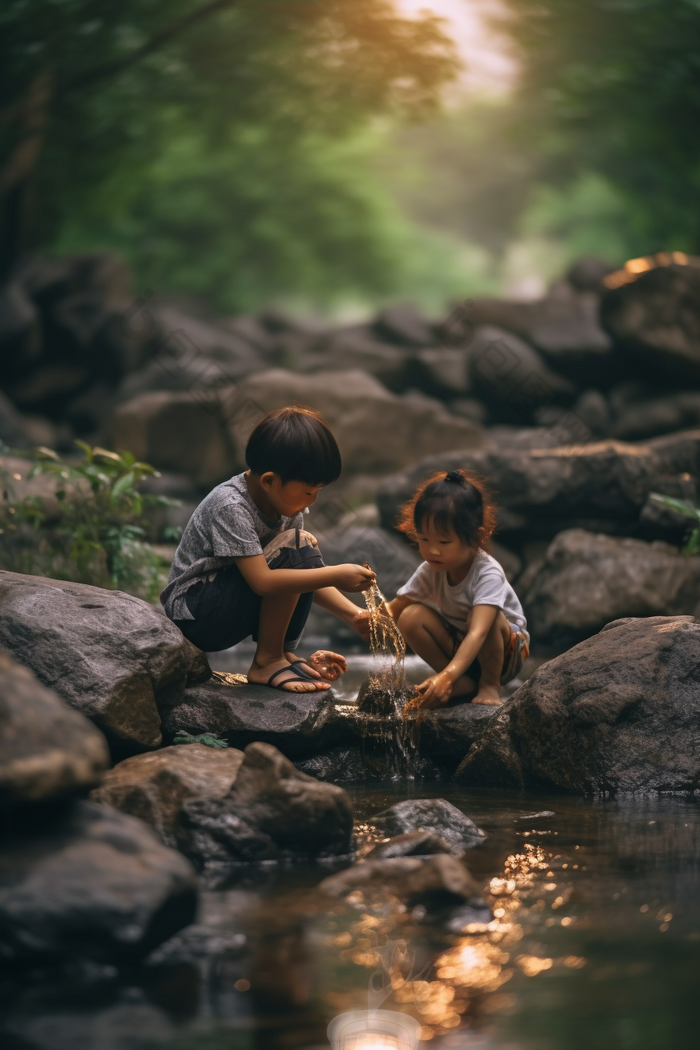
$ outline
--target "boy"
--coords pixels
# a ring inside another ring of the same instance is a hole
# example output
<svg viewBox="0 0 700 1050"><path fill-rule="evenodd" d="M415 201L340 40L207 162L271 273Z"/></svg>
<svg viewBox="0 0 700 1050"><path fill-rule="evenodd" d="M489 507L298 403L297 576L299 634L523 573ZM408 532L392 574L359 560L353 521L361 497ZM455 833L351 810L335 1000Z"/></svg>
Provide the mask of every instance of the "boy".
<svg viewBox="0 0 700 1050"><path fill-rule="evenodd" d="M354 564L325 567L313 536L303 530L303 510L314 503L320 489L338 478L342 464L336 440L320 415L309 408L286 407L269 413L255 426L244 453L249 470L217 486L197 507L182 536L161 601L168 616L195 645L204 651L221 651L252 635L258 647L247 677L250 683L264 684L288 692L313 692L323 690L348 668L342 655L320 651L306 661L294 658L313 601L353 626L364 639L368 636L368 613L356 606L336 588L354 592L368 589L374 581L373 570Z"/></svg>

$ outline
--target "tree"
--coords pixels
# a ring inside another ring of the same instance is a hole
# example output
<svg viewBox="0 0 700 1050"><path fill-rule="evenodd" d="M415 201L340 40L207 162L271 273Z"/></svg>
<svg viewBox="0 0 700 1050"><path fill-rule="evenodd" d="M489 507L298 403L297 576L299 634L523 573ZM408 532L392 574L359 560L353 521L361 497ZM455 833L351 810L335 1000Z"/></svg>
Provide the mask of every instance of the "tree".
<svg viewBox="0 0 700 1050"><path fill-rule="evenodd" d="M509 32L521 53L523 68L520 99L528 104L528 120L523 123L524 134L548 137L551 170L562 182L583 169L603 174L630 202L628 222L650 249L671 248L700 251L700 139L696 131L700 125L700 0L537 0L506 0L507 14L498 24Z"/></svg>
<svg viewBox="0 0 700 1050"><path fill-rule="evenodd" d="M440 87L458 68L453 46L434 16L415 21L398 18L389 0L132 0L6 0L0 10L0 198L2 213L2 269L7 272L31 243L45 243L85 198L123 173L128 182L156 158L174 129L197 132L203 149L215 154L219 142L230 141L235 128L265 127L283 147L309 134L337 138L349 134L374 114L421 115L436 105Z"/></svg>

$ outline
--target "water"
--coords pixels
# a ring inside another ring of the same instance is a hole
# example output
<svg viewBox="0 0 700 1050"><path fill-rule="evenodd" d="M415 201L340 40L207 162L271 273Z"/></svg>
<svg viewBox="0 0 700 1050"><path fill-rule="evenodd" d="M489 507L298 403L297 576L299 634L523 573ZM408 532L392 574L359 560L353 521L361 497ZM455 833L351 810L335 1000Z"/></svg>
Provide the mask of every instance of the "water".
<svg viewBox="0 0 700 1050"><path fill-rule="evenodd" d="M700 810L695 800L671 797L625 802L588 802L567 797L466 791L447 785L396 784L352 789L362 837L372 840L371 815L405 796L443 795L470 815L490 836L467 856L471 869L489 888L493 923L452 928L391 909L354 909L340 902L326 910L314 888L330 869L316 866L280 871L264 868L205 891L198 925L140 967L120 973L102 969L59 976L54 972L5 975L0 992L2 1050L292 1050L327 1048L325 1029L332 1017L348 1009L367 1009L370 976L390 978L384 1008L408 1011L422 1022L425 1039L418 1045L445 1050L680 1050L697 1045L700 1016ZM377 953L388 946L395 965L384 970Z"/></svg>

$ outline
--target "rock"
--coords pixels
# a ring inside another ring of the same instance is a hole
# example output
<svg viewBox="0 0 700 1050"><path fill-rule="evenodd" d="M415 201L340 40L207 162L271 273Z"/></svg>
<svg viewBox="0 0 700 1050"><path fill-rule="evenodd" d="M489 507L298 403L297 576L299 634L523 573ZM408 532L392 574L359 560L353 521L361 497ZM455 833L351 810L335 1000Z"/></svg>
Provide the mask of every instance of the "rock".
<svg viewBox="0 0 700 1050"><path fill-rule="evenodd" d="M502 567L509 582L513 583L518 577L522 570L522 562L518 555L492 540L489 552Z"/></svg>
<svg viewBox="0 0 700 1050"><path fill-rule="evenodd" d="M675 265L656 267L644 273L632 282L608 291L601 303L601 322L617 343L622 361L633 366L636 375L640 368L644 369L650 380L657 383L661 376L665 382L698 383L700 375L700 267Z"/></svg>
<svg viewBox="0 0 700 1050"><path fill-rule="evenodd" d="M164 710L182 700L187 680L197 681L210 673L206 659L157 608L125 593L0 570L0 641L17 660L30 668L44 685L54 689L63 700L95 722L117 749L144 750L161 744L159 704Z"/></svg>
<svg viewBox="0 0 700 1050"><path fill-rule="evenodd" d="M547 297L533 302L512 301L493 299L476 299L471 309L470 320L476 325L493 325L513 333L537 348L555 369L574 381L584 380L595 385L608 383L613 374L612 340L601 324L599 318L599 298L595 293L575 291L570 285L563 283Z"/></svg>
<svg viewBox="0 0 700 1050"><path fill-rule="evenodd" d="M138 371L131 373L124 378L117 391L116 398L117 403L128 402L141 395L158 391L192 392L193 400L198 400L199 396L221 386L229 386L234 382L235 376L234 370L230 369L227 363L203 356L191 361L165 356L158 356Z"/></svg>
<svg viewBox="0 0 700 1050"><path fill-rule="evenodd" d="M582 793L612 794L629 792L696 791L700 785L700 623L691 616L626 618L607 625L603 631L539 668L500 710L481 740L472 747L454 776L458 782L481 787L514 786Z"/></svg>
<svg viewBox="0 0 700 1050"><path fill-rule="evenodd" d="M700 393L689 391L681 393L670 394L665 397L641 400L628 403L613 422L610 428L611 436L627 440L635 440L647 438L688 428L700 426Z"/></svg>
<svg viewBox="0 0 700 1050"><path fill-rule="evenodd" d="M485 837L485 833L458 808L446 800L438 799L410 799L396 804L370 818L370 822L389 836L401 835L417 829L431 830L450 844L453 853L460 853L481 843Z"/></svg>
<svg viewBox="0 0 700 1050"><path fill-rule="evenodd" d="M185 857L163 846L143 822L93 803L79 802L54 819L42 834L5 840L0 858L0 957L6 964L85 958L101 962L134 962L193 920L196 903L196 876Z"/></svg>
<svg viewBox="0 0 700 1050"><path fill-rule="evenodd" d="M107 307L114 309L124 308L133 298L133 292L130 270L122 257L113 253L98 252L48 257L35 257L27 260L20 267L18 278L33 300L44 310L65 297L86 290L97 292Z"/></svg>
<svg viewBox="0 0 700 1050"><path fill-rule="evenodd" d="M103 1003L104 989L88 1006L83 1002L75 1002L70 995L67 1003L61 1003L57 995L45 1005L30 1001L26 1010L14 1008L1 1023L0 1036L7 1038L6 1049L20 1047L24 1050L90 1050L98 1047L102 1050L132 1050L136 1032L138 1040L152 1047L156 1047L176 1039L178 1028L165 1011L147 1002L118 1001L119 994L134 997L139 996L139 990L132 988L114 990L115 1002Z"/></svg>
<svg viewBox="0 0 700 1050"><path fill-rule="evenodd" d="M447 453L427 458L412 468L384 480L378 490L377 500L383 527L392 528L401 504L410 498L419 483L436 471L462 467L488 478L499 507L499 536L511 534L551 537L566 528L581 527L594 531L620 533L637 529L640 512L651 491L663 491L668 479L687 474L694 477L700 475L700 430L682 432L643 443L624 443L613 440L550 448L522 448L517 441L507 446Z"/></svg>
<svg viewBox="0 0 700 1050"><path fill-rule="evenodd" d="M212 360L221 362L225 366L226 372L235 381L263 367L264 361L249 342L227 327L210 324L187 315L175 307L166 305L157 305L152 308L158 331L156 357L164 367L191 370L199 366L203 369L209 368Z"/></svg>
<svg viewBox="0 0 700 1050"><path fill-rule="evenodd" d="M414 347L429 347L435 343L435 329L412 304L401 304L385 308L378 314L374 326L379 336L401 346Z"/></svg>
<svg viewBox="0 0 700 1050"><path fill-rule="evenodd" d="M301 772L283 755L269 744L258 742L248 745L234 785L225 798L193 799L183 805L183 849L201 866L221 862L343 855L350 853L353 822L352 803L343 788L318 781Z"/></svg>
<svg viewBox="0 0 700 1050"><path fill-rule="evenodd" d="M60 415L66 400L79 395L90 383L90 369L83 363L39 363L35 368L6 383L5 388L15 405L24 412L31 412L56 417Z"/></svg>
<svg viewBox="0 0 700 1050"><path fill-rule="evenodd" d="M227 439L222 395L202 388L179 392L165 391L145 393L117 407L111 425L113 446L131 451L139 459L150 463L160 469L185 473L197 486L210 487L232 475L240 464Z"/></svg>
<svg viewBox="0 0 700 1050"><path fill-rule="evenodd" d="M104 737L87 719L64 704L56 694L42 686L30 672L0 650L0 807L26 802L35 803L63 797L87 790L97 784L109 761L109 752Z"/></svg>
<svg viewBox="0 0 700 1050"><path fill-rule="evenodd" d="M432 912L465 901L481 897L482 889L465 867L457 858L443 854L436 854L424 859L416 857L401 857L363 862L328 877L320 883L318 890L328 896L343 898L359 891L365 900L393 896L410 907L420 904Z"/></svg>
<svg viewBox="0 0 700 1050"><path fill-rule="evenodd" d="M193 735L208 732L225 739L234 747L243 748L254 741L263 741L273 745L290 758L301 758L341 742L344 724L335 709L332 690L309 693L283 693L279 690L258 685L230 685L212 677L209 681L188 687L179 702L166 704L162 709L163 731L167 739L172 739L178 731L184 731Z"/></svg>
<svg viewBox="0 0 700 1050"><path fill-rule="evenodd" d="M227 318L219 322L218 327L224 331L231 333L249 344L265 358L270 350L271 342L270 333L260 321L254 315L240 315L231 318Z"/></svg>
<svg viewBox="0 0 700 1050"><path fill-rule="evenodd" d="M624 616L639 617L691 613L700 616L700 557L685 557L674 547L659 541L648 543L640 540L592 534L580 529L561 532L551 544L531 586L521 596L532 636L536 641L557 644L571 644L598 632L606 623Z"/></svg>
<svg viewBox="0 0 700 1050"><path fill-rule="evenodd" d="M373 770L367 766L364 760L361 748L357 747L339 747L324 751L295 763L298 769L308 775L320 781L338 784L342 784L364 782L373 778Z"/></svg>
<svg viewBox="0 0 700 1050"><path fill-rule="evenodd" d="M374 846L364 859L368 861L409 856L423 856L440 853L449 854L452 848L450 843L434 832L424 829L417 829L389 839Z"/></svg>
<svg viewBox="0 0 700 1050"><path fill-rule="evenodd" d="M420 753L431 758L441 766L454 769L471 745L480 738L494 716L496 709L492 707L461 702L446 706L438 710L427 712L420 717L418 743Z"/></svg>
<svg viewBox="0 0 700 1050"><path fill-rule="evenodd" d="M14 376L32 367L41 355L41 331L38 313L34 305L19 282L13 281L0 288L0 377L6 379Z"/></svg>
<svg viewBox="0 0 700 1050"><path fill-rule="evenodd" d="M400 349L372 338L371 334L341 329L330 333L315 343L311 349L306 341L301 344L300 351L293 362L289 362L288 367L293 364L293 370L308 374L324 371L339 371L358 370L373 376L391 390L399 391L405 388L406 353Z"/></svg>
<svg viewBox="0 0 700 1050"><path fill-rule="evenodd" d="M25 448L29 443L27 434L23 424L23 419L10 400L0 390L0 443L15 449Z"/></svg>
<svg viewBox="0 0 700 1050"><path fill-rule="evenodd" d="M319 534L319 547L326 565L368 562L375 571L383 593L389 598L393 598L398 590L410 577L422 562L415 549L404 542L397 536L375 526L352 526L346 529L341 528ZM348 597L362 607L366 604L362 594L349 594Z"/></svg>
<svg viewBox="0 0 700 1050"><path fill-rule="evenodd" d="M491 408L492 418L505 422L530 423L538 406L562 399L571 400L574 392L573 386L546 366L538 352L516 335L497 327L486 325L476 329L473 341L468 350L470 382L475 394Z"/></svg>
<svg viewBox="0 0 700 1050"><path fill-rule="evenodd" d="M607 275L613 272L616 268L604 260L594 256L584 256L572 264L566 274L566 280L576 291L585 292L594 292L601 295L606 289L603 280Z"/></svg>
<svg viewBox="0 0 700 1050"><path fill-rule="evenodd" d="M471 391L472 387L469 371L467 353L462 349L454 349L439 347L429 347L404 358L404 365L402 375L404 387L415 387L427 395L442 398L458 399ZM457 414L480 421L478 410L476 417L468 411Z"/></svg>
<svg viewBox="0 0 700 1050"><path fill-rule="evenodd" d="M314 375L302 376L280 370L271 370L262 374L250 376L237 387L234 396L227 401L229 429L238 452L238 462L242 463L245 444L254 425L268 411L295 402L305 404L322 412L334 433L342 451L345 470L349 473L380 473L409 463L428 449L436 453L459 447L477 447L482 441L481 428L465 420L450 416L440 405L431 401L407 404L384 388L376 379L361 372L322 372Z"/></svg>
<svg viewBox="0 0 700 1050"><path fill-rule="evenodd" d="M122 761L107 773L101 784L91 795L92 800L139 818L154 827L164 844L177 848L179 817L184 801L194 797L221 798L228 794L235 781L244 756L243 752L233 749L216 749L197 743L167 747L152 753L138 755Z"/></svg>

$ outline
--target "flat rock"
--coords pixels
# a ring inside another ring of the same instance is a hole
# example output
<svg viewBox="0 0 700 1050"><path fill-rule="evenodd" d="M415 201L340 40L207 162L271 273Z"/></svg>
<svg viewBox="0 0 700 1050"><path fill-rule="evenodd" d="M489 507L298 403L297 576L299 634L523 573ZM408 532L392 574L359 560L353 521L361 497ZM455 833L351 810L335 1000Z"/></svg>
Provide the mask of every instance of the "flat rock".
<svg viewBox="0 0 700 1050"><path fill-rule="evenodd" d="M307 756L338 743L348 731L335 708L332 690L312 693L292 693L258 685L230 685L213 678L208 681L187 688L180 702L163 708L163 733L171 740L178 731L186 731L193 735L209 732L227 740L230 745L241 749L254 741L265 741L292 758Z"/></svg>
<svg viewBox="0 0 700 1050"><path fill-rule="evenodd" d="M42 684L53 689L65 702L91 719L106 734L111 746L134 751L156 747L162 742L158 704L166 708L182 699L187 682L210 674L206 659L158 609L128 594L81 584L0 571L0 642L18 661L32 670Z"/></svg>
<svg viewBox="0 0 700 1050"><path fill-rule="evenodd" d="M700 616L700 557L686 557L675 547L659 541L648 543L640 540L591 534L583 530L574 529L562 532L552 542L529 587L521 596L533 638L540 642L571 644L598 632L607 623L624 616L676 615L691 612Z"/></svg>
<svg viewBox="0 0 700 1050"><path fill-rule="evenodd" d="M183 849L202 867L217 863L344 855L350 853L353 824L353 813L350 798L342 788L316 780L300 771L282 754L269 744L258 742L248 745L234 785L224 798L191 800L183 805Z"/></svg>
<svg viewBox="0 0 700 1050"><path fill-rule="evenodd" d="M421 715L418 734L418 745L421 754L431 758L441 765L448 765L461 760L474 742L479 739L496 713L497 708L469 703L456 703L437 710L425 712Z"/></svg>
<svg viewBox="0 0 700 1050"><path fill-rule="evenodd" d="M480 844L486 837L484 832L456 806L444 799L410 799L400 802L369 818L371 823L386 834L391 836L400 835L419 829L432 831L450 844L453 853L459 853Z"/></svg>
<svg viewBox="0 0 700 1050"><path fill-rule="evenodd" d="M482 787L524 787L573 792L606 794L697 790L700 785L700 623L691 616L655 617L614 620L597 634L539 668L500 710L480 741L474 745L454 775L457 782Z"/></svg>
<svg viewBox="0 0 700 1050"><path fill-rule="evenodd" d="M155 752L134 756L121 762L108 772L100 785L91 795L92 800L140 818L153 827L166 845L177 847L179 818L183 803L192 797L221 798L227 794L234 783L244 757L242 752L232 748L217 749L196 743L167 747Z"/></svg>
<svg viewBox="0 0 700 1050"><path fill-rule="evenodd" d="M37 962L67 959L87 959L103 962L124 962L138 959L193 920L197 897L196 876L189 862L178 853L163 846L149 827L139 820L89 802L78 802L52 821L46 831L5 841L0 856L0 959L4 962Z"/></svg>
<svg viewBox="0 0 700 1050"><path fill-rule="evenodd" d="M452 846L438 834L432 831L424 829L416 829L391 838L374 846L364 859L370 861L381 859L410 856L422 856L440 853L450 854Z"/></svg>
<svg viewBox="0 0 700 1050"><path fill-rule="evenodd" d="M109 752L105 738L84 716L68 707L57 695L39 683L33 674L0 650L0 805L43 802L87 790L98 783L109 762Z"/></svg>
<svg viewBox="0 0 700 1050"><path fill-rule="evenodd" d="M437 854L427 858L401 857L365 861L322 880L318 888L320 892L332 897L344 898L359 891L365 900L393 896L410 907L421 904L430 910L436 910L468 900L481 898L482 888L457 858L443 854Z"/></svg>

